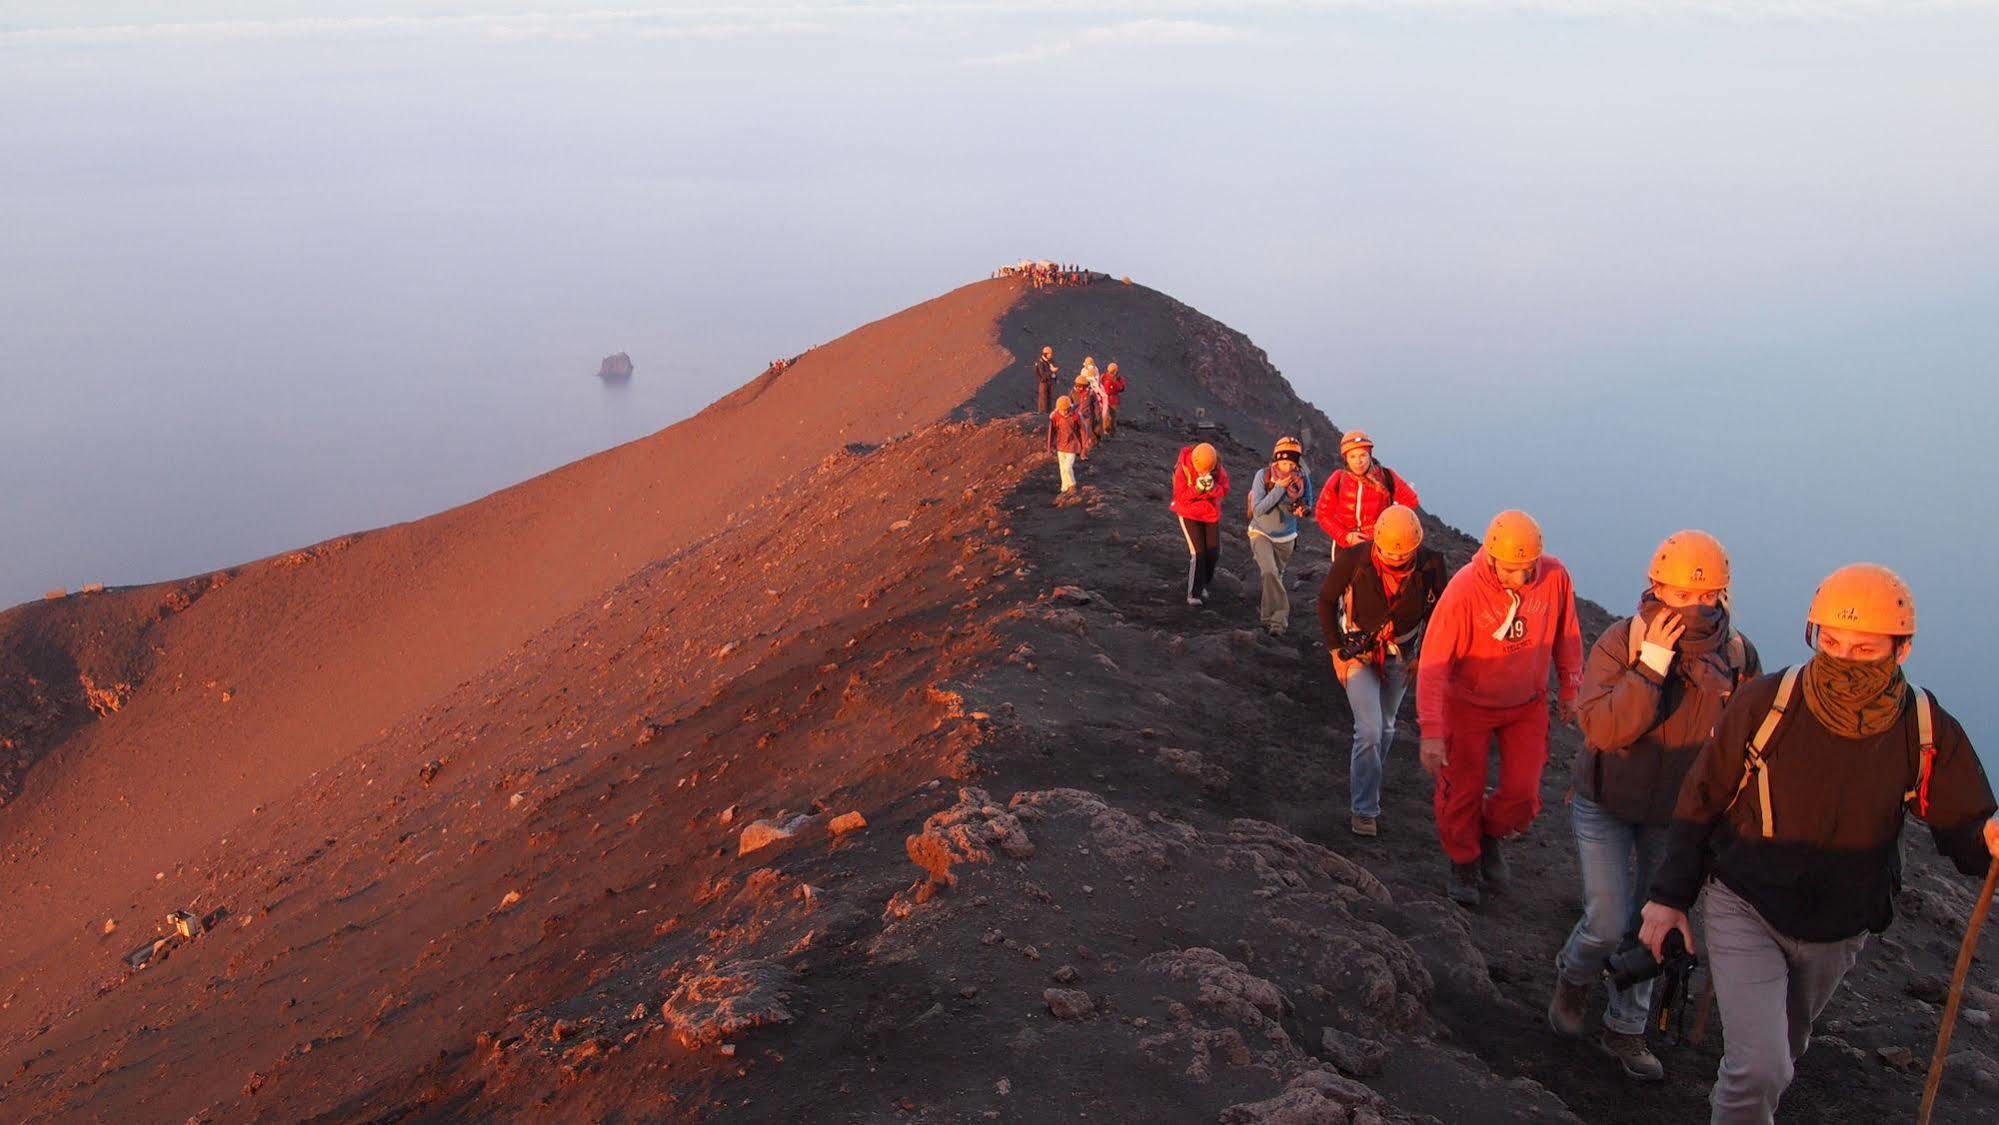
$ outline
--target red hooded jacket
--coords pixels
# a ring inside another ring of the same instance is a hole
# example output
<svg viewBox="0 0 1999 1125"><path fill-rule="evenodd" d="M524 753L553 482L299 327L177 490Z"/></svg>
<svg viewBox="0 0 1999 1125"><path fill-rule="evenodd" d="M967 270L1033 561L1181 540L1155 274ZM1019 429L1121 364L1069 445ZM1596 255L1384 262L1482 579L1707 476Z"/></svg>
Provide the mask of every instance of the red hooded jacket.
<svg viewBox="0 0 1999 1125"><path fill-rule="evenodd" d="M1544 555L1515 605L1514 593L1501 586L1483 547L1452 578L1435 604L1422 645L1417 678L1417 712L1422 739L1447 738L1452 705L1465 704L1498 710L1522 706L1545 695L1551 663L1555 667L1559 700L1572 701L1579 695L1583 670L1582 646L1571 576L1557 558Z"/></svg>
<svg viewBox="0 0 1999 1125"><path fill-rule="evenodd" d="M1365 479L1356 476L1343 466L1334 472L1321 490L1314 512L1316 521L1337 546L1346 546L1348 534L1358 529L1371 539L1375 522L1384 509L1394 502L1413 508L1419 505L1418 494L1399 473L1391 473L1393 480L1393 496L1382 476L1388 470L1378 464L1370 468Z"/></svg>
<svg viewBox="0 0 1999 1125"><path fill-rule="evenodd" d="M1110 406L1114 409L1119 405L1121 395L1127 388L1127 382L1120 372L1111 372L1101 377L1102 388L1107 397Z"/></svg>
<svg viewBox="0 0 1999 1125"><path fill-rule="evenodd" d="M1207 491L1199 490L1196 483L1200 475L1192 466L1193 446L1183 446L1177 459L1173 475L1173 498L1170 508L1175 514L1198 522L1219 523L1221 516L1221 502L1229 493L1229 477L1219 461L1213 472L1213 488Z"/></svg>

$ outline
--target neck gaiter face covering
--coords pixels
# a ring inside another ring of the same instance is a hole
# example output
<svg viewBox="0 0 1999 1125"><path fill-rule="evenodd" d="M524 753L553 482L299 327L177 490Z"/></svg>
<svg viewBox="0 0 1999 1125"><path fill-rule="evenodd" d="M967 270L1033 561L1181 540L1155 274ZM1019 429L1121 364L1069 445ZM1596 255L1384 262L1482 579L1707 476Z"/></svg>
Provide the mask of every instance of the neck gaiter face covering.
<svg viewBox="0 0 1999 1125"><path fill-rule="evenodd" d="M1892 654L1879 660L1867 661L1838 658L1819 651L1807 662L1802 675L1805 699L1810 710L1828 730L1840 738L1857 739L1875 736L1894 726L1901 716L1906 694L1902 669Z"/></svg>

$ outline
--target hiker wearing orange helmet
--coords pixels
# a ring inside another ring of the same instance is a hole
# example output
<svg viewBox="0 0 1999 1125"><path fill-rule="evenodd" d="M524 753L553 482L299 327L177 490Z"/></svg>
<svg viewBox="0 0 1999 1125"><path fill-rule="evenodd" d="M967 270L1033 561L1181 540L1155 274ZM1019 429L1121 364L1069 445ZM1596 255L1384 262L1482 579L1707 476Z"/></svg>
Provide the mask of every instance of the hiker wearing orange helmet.
<svg viewBox="0 0 1999 1125"><path fill-rule="evenodd" d="M1091 373L1078 373L1069 396L1078 416L1089 435L1089 444L1093 447L1099 435L1097 424L1098 411L1095 384L1090 377Z"/></svg>
<svg viewBox="0 0 1999 1125"><path fill-rule="evenodd" d="M1309 472L1302 464L1302 445L1297 438L1286 436L1276 441L1270 465L1258 470L1253 479L1248 498L1248 534L1251 551L1261 574L1260 618L1267 632L1281 636L1288 628L1290 605L1283 578L1299 532L1298 517L1310 509L1314 492Z"/></svg>
<svg viewBox="0 0 1999 1125"><path fill-rule="evenodd" d="M1511 509L1493 517L1480 550L1453 576L1435 608L1421 652L1417 690L1422 766L1436 777L1434 806L1440 840L1452 867L1446 889L1451 899L1467 906L1480 902L1481 886L1503 892L1510 878L1499 840L1527 828L1538 813L1541 772L1546 762L1549 721L1546 694L1551 663L1556 673L1561 720L1573 721L1582 672L1581 640L1571 578L1558 559L1544 553L1541 528L1527 513ZM1496 740L1500 759L1499 784L1489 796L1485 793L1489 746Z"/></svg>
<svg viewBox="0 0 1999 1125"><path fill-rule="evenodd" d="M1037 411L1044 414L1049 413L1056 380L1059 370L1052 357L1052 346L1043 346L1034 366L1034 373L1037 389Z"/></svg>
<svg viewBox="0 0 1999 1125"><path fill-rule="evenodd" d="M1737 687L1761 673L1757 650L1732 626L1727 601L1732 569L1721 543L1704 531L1685 530L1669 535L1655 550L1647 573L1649 582L1634 615L1614 622L1598 637L1586 661L1578 715L1586 746L1574 759L1570 819L1579 855L1585 910L1556 958L1556 983L1547 1014L1551 1027L1566 1036L1582 1036L1590 988L1603 974L1604 961L1635 938L1648 885L1660 861L1680 785ZM1651 979L1611 989L1598 1044L1635 1080L1660 1080L1665 1070L1644 1039L1654 983Z"/></svg>
<svg viewBox="0 0 1999 1125"><path fill-rule="evenodd" d="M1205 443L1181 448L1173 473L1171 509L1178 519L1190 553L1186 597L1189 606L1203 605L1219 559L1221 503L1229 491L1229 479L1214 445Z"/></svg>
<svg viewBox="0 0 1999 1125"><path fill-rule="evenodd" d="M1318 614L1337 678L1345 690L1354 719L1350 759L1350 830L1359 837L1377 836L1384 757L1393 740L1397 713L1406 689L1409 668L1435 604L1446 586L1447 570L1441 553L1423 545L1423 529L1414 509L1394 504L1380 513L1371 547L1340 552L1322 586L1318 598Z"/></svg>
<svg viewBox="0 0 1999 1125"><path fill-rule="evenodd" d="M1103 371L1100 382L1105 401L1103 434L1107 437L1116 430L1118 410L1121 398L1128 386L1126 379L1120 373L1118 364L1113 360Z"/></svg>
<svg viewBox="0 0 1999 1125"><path fill-rule="evenodd" d="M1385 508L1394 503L1415 509L1421 503L1413 486L1373 458L1374 441L1365 431L1351 430L1344 435L1339 446L1343 467L1334 472L1321 491L1314 518L1332 541L1335 556L1341 548L1371 539L1376 520Z"/></svg>
<svg viewBox="0 0 1999 1125"><path fill-rule="evenodd" d="M1078 458L1087 456L1092 444L1090 432L1067 395L1058 398L1055 409L1050 416L1046 447L1056 455L1059 468L1062 494L1072 493L1076 490L1075 465Z"/></svg>
<svg viewBox="0 0 1999 1125"><path fill-rule="evenodd" d="M1965 874L1982 875L1999 855L1999 829L1990 782L1961 726L1931 695L1908 682L1902 671L1916 632L1915 598L1906 583L1886 566L1855 564L1837 569L1820 584L1807 613L1808 662L1744 684L1696 758L1679 795L1665 853L1642 913L1641 943L1663 958L1669 935L1696 951L1687 913L1706 889L1705 947L1697 951L1710 967L1726 1045L1709 1101L1713 1122L1770 1122L1810 1038L1815 1020L1859 956L1868 934L1889 926L1900 875L1900 837L1906 813L1925 822L1939 850Z"/></svg>

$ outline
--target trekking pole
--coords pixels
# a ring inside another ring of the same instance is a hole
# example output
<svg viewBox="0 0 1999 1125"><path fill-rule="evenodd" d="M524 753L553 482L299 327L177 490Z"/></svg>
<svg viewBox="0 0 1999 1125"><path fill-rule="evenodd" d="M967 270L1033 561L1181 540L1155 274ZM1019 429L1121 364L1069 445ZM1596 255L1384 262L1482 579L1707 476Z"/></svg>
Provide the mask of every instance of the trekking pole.
<svg viewBox="0 0 1999 1125"><path fill-rule="evenodd" d="M1976 950L1981 929L1993 900L1995 884L1999 884L1999 856L1995 856L1990 866L1980 895L1970 918L1958 959L1917 1119L1917 1125L1928 1125L1939 1089L1946 1058L1968 971Z"/></svg>

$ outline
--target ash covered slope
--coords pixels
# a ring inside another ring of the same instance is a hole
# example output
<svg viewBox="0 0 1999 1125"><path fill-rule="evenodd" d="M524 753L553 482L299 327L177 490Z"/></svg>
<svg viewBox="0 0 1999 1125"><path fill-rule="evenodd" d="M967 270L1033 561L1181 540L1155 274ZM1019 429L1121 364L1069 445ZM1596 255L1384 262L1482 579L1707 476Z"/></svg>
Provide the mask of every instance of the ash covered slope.
<svg viewBox="0 0 1999 1125"><path fill-rule="evenodd" d="M725 529L764 493L848 442L876 442L946 415L1008 360L996 343L995 321L1019 296L1011 283L987 282L957 290L807 352L781 375L762 377L688 421L448 512L185 581L25 605L0 615L0 863L9 905L40 924L0 929L0 964L20 973L59 941L120 912L133 886L184 863L256 807L277 799L406 715L420 711L530 637L659 558Z"/></svg>

